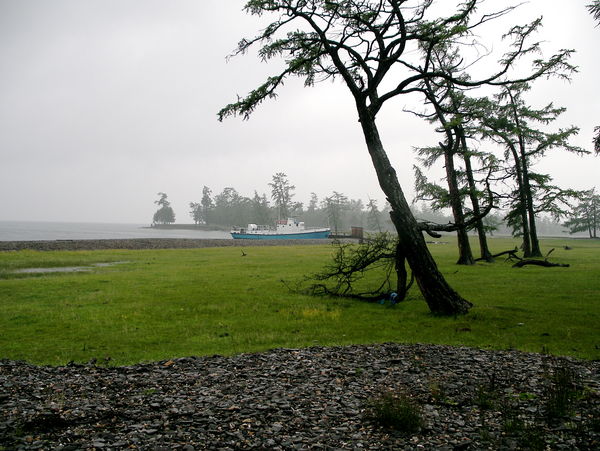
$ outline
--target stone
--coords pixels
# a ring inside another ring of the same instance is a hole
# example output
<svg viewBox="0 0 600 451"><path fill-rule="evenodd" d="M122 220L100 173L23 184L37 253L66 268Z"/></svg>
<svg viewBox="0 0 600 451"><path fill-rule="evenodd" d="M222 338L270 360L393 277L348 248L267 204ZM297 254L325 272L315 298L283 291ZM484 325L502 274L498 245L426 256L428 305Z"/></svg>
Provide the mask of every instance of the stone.
<svg viewBox="0 0 600 451"><path fill-rule="evenodd" d="M518 449L521 443L519 433L506 432L504 426L507 415L521 419L540 433L554 449L585 449L600 443L593 413L600 411L600 363L509 351L491 351L460 347L388 344L383 345L281 349L260 353L231 356L190 357L153 363L107 368L92 366L39 367L22 362L0 360L0 449L123 449L127 448L152 449L361 449L369 450L400 449ZM590 395L578 400L572 411L578 427L545 423L543 416L548 368L566 366L579 375ZM418 434L406 434L380 427L367 416L370 401L389 391L408 395L419 405L424 425ZM476 402L478 387L487 390L494 380L494 395L507 405L482 410ZM432 396L434 382L444 396ZM519 401L519 393L528 393L527 401Z"/></svg>

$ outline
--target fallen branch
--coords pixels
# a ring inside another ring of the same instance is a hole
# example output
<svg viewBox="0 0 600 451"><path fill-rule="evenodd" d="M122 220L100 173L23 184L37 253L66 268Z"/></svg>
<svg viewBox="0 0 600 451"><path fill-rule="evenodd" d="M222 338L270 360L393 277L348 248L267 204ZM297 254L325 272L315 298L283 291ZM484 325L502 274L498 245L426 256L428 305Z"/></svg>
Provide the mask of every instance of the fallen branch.
<svg viewBox="0 0 600 451"><path fill-rule="evenodd" d="M522 267L528 265L533 265L545 267L570 267L570 264L553 263L548 261L549 255L556 249L552 248L546 255L545 260L531 259L522 259L514 255L520 260L511 267Z"/></svg>
<svg viewBox="0 0 600 451"><path fill-rule="evenodd" d="M492 255L491 258L496 258L505 255L509 255L508 259L513 258L517 259L521 260L520 259L515 253L519 251L518 250L515 246L515 249L511 250L504 251L497 254ZM482 257L476 259L473 261L482 261L487 259L483 257Z"/></svg>
<svg viewBox="0 0 600 451"><path fill-rule="evenodd" d="M534 265L546 267L570 267L570 265L569 264L565 264L548 262L547 260L525 259L526 260L522 259L515 264L511 267L522 267L526 265Z"/></svg>
<svg viewBox="0 0 600 451"><path fill-rule="evenodd" d="M544 260L536 259L523 259L517 255L518 249L516 246L514 249L505 251L492 255L492 258L496 258L505 255L507 255L506 261L513 260L518 260L512 267L522 267L528 265L535 265L545 267L569 267L569 264L553 263L548 261L548 258L552 253L555 249L551 249L546 255ZM486 259L482 257L475 259L475 261L482 261Z"/></svg>

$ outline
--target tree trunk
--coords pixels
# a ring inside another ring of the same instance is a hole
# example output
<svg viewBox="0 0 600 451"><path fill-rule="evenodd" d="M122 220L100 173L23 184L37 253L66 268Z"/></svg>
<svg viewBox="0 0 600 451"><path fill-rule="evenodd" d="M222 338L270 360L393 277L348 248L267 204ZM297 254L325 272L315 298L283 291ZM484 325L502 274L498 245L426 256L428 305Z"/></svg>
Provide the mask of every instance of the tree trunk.
<svg viewBox="0 0 600 451"><path fill-rule="evenodd" d="M395 267L397 278L397 283L396 292L398 296L398 302L405 301L408 290L408 278L405 263L406 260L402 247L398 241L396 246L395 259Z"/></svg>
<svg viewBox="0 0 600 451"><path fill-rule="evenodd" d="M460 194L456 172L454 165L454 151L444 146L445 164L451 207L455 224L459 227L457 231L457 237L459 252L459 258L456 264L471 265L475 264L471 249L467 230L464 226L464 214Z"/></svg>
<svg viewBox="0 0 600 451"><path fill-rule="evenodd" d="M540 257L542 256L537 235L535 220L535 213L529 175L528 159L526 153L526 148L525 139L520 131L518 135L519 145L519 151L520 155L515 155L516 161L521 170L521 184L522 196L521 200L526 202L522 206L526 214L528 225L528 239L530 246L529 256L534 257ZM509 94L515 122L517 129L520 129L521 125L515 100L509 89ZM529 255L523 255L526 257Z"/></svg>
<svg viewBox="0 0 600 451"><path fill-rule="evenodd" d="M597 212L598 214L597 207L597 203L595 199L595 197L592 197L592 214L593 234L593 238L597 238L597 229L598 219Z"/></svg>
<svg viewBox="0 0 600 451"><path fill-rule="evenodd" d="M529 174L527 158L522 149L521 153L522 171L525 198L526 200L526 207L529 230L529 237L531 245L531 250L530 257L541 257L542 255L537 234L537 230L536 226L532 192L531 191L531 186L529 180Z"/></svg>
<svg viewBox="0 0 600 451"><path fill-rule="evenodd" d="M531 257L531 247L529 225L526 206L527 204L527 199L525 194L524 181L522 170L522 165L521 167L519 156L515 148L513 143L509 143L509 146L514 159L517 182L518 194L519 200L517 208L519 214L521 218L521 225L523 236L523 242L522 246L525 259L526 258Z"/></svg>
<svg viewBox="0 0 600 451"><path fill-rule="evenodd" d="M450 287L440 272L427 247L422 233L418 228L416 221L408 209L408 215L400 209L393 208L390 214L399 236L399 241L419 288L425 299L431 312L440 315L453 315L467 313L472 304L464 299Z"/></svg>
<svg viewBox="0 0 600 451"><path fill-rule="evenodd" d="M530 236L529 229L529 225L527 216L527 212L525 206L525 201L522 199L520 199L519 213L521 217L523 238L523 242L522 246L524 255L524 257L532 257ZM520 196L523 194L519 192Z"/></svg>
<svg viewBox="0 0 600 451"><path fill-rule="evenodd" d="M467 177L469 189L469 195L473 209L473 214L478 217L481 213L477 192L470 157L467 152L466 140L462 134L461 139L461 144L463 151L463 157L465 164L465 170ZM480 250L480 255L481 259L491 263L495 261L494 260L488 246L487 239L482 218L476 221L476 229L478 234Z"/></svg>
<svg viewBox="0 0 600 451"><path fill-rule="evenodd" d="M440 143L440 148L443 150L444 156L450 206L453 214L454 222L458 227L457 232L457 238L459 253L457 264L467 265L471 265L475 264L471 249L468 232L464 226L464 213L457 175L454 164L454 156L461 143L458 127L450 127L443 110L429 82L426 80L427 92L427 97L435 108L437 117L444 127L446 136L446 143Z"/></svg>
<svg viewBox="0 0 600 451"><path fill-rule="evenodd" d="M391 164L383 147L374 118L361 99L357 99L356 103L363 132L368 149L374 165L380 186L387 197L392 209L390 215L398 234L401 253L406 259L429 308L432 313L442 315L453 315L467 313L472 304L463 298L450 287L439 270L428 249L423 236L404 196L395 171Z"/></svg>

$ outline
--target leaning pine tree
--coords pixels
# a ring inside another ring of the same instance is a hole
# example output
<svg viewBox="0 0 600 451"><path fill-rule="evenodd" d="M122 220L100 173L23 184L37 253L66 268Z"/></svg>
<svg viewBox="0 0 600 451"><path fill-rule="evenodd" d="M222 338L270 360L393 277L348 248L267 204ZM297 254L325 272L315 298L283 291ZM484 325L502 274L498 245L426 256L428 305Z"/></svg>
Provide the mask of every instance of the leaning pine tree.
<svg viewBox="0 0 600 451"><path fill-rule="evenodd" d="M377 115L385 103L400 96L417 91L423 80L451 79L456 85L474 87L509 82L507 75L520 56L539 51L538 44L526 45L527 38L539 27L539 21L523 27L512 27L506 36L513 41L510 50L501 60L496 72L481 80L472 80L463 73L470 63L466 61L451 74L430 67L431 52L426 51L451 42L458 47L473 45L474 29L508 13L512 7L496 13L477 15L478 0L458 1L453 13L447 17L430 18L436 15L431 0L252 0L246 3L245 10L253 15L274 14L276 18L257 37L240 41L236 54L242 54L255 45L260 45L259 55L264 61L280 56L285 62L284 68L246 96L223 108L218 115L220 120L233 115L248 117L263 100L276 97L276 91L289 76L303 77L306 86L331 78L341 79L354 99L357 114L379 183L391 207L390 215L398 234L396 261L398 278L406 280L405 262L409 266L429 308L434 314L451 315L466 313L472 305L450 287L440 272L426 245L422 232L455 231L456 225L435 226L416 222L381 140L377 122ZM535 60L533 72L520 78L527 80L552 72L562 65L570 52L564 51L547 61ZM415 51L424 48L426 52Z"/></svg>

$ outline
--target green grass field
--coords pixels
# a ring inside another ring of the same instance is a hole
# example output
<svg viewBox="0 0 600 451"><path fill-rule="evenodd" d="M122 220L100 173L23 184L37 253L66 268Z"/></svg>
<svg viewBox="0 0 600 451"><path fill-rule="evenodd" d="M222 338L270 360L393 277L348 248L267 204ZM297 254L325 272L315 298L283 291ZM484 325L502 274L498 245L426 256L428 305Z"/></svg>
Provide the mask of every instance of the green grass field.
<svg viewBox="0 0 600 451"><path fill-rule="evenodd" d="M431 316L416 288L411 289L408 301L393 307L329 298L317 298L291 293L281 281L296 282L305 275L316 272L327 263L333 250L331 246L248 247L244 258L236 247L174 250L45 252L25 251L0 253L0 358L22 359L39 364L64 364L69 361L84 362L96 357L101 364L110 356L110 365L151 361L191 355L230 354L275 348L386 342L452 344L494 349L516 349L593 359L600 359L600 241L565 239L542 240L543 251L555 248L551 261L571 264L570 268L545 268L530 266L519 269L504 261L467 267L455 265L456 251L455 243L432 245L432 251L451 285L476 305L467 316L443 318ZM16 269L88 265L108 262L121 262L113 266L96 267L89 272L30 274L14 273ZM491 244L494 253L513 248L516 240L492 239Z"/></svg>

